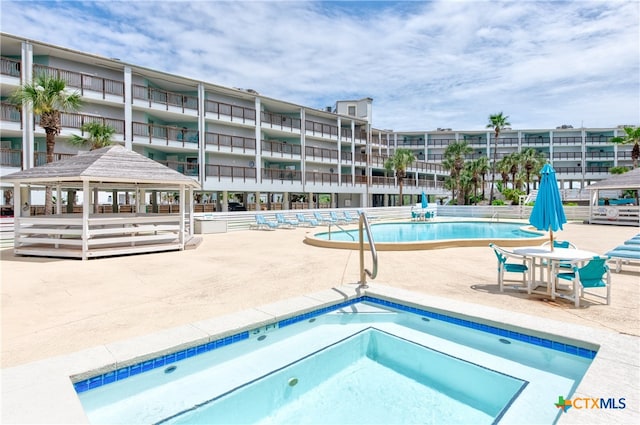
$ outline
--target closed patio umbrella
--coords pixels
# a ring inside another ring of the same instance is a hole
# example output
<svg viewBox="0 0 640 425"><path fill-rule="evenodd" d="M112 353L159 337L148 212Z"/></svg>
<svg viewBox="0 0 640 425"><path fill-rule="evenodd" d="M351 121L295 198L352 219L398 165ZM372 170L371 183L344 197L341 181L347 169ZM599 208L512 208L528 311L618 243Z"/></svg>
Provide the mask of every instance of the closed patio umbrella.
<svg viewBox="0 0 640 425"><path fill-rule="evenodd" d="M553 231L562 230L562 225L567 222L562 203L558 187L554 168L549 164L545 164L541 171L541 180L536 200L529 219L530 224L539 230L549 231L550 239L550 247L553 251Z"/></svg>
<svg viewBox="0 0 640 425"><path fill-rule="evenodd" d="M421 200L422 204L422 208L424 209L428 207L428 200L424 190L422 192L422 196Z"/></svg>

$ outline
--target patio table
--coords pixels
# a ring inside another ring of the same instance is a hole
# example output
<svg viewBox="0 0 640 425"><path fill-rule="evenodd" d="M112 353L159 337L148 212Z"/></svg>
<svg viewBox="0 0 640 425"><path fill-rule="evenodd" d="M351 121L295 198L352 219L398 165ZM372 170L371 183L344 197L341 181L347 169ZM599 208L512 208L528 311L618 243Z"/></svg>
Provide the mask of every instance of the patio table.
<svg viewBox="0 0 640 425"><path fill-rule="evenodd" d="M532 268L530 276L530 281L528 285L528 293L536 292L541 293L533 290L539 286L545 286L544 294L551 296L551 299L555 299L555 293L554 280L552 276L553 269L561 262L565 262L586 261L600 254L582 249L562 248L555 247L552 251L549 247L533 246L513 248L514 253L525 257L531 260ZM536 280L536 271L538 268L540 272L540 281ZM546 265L547 275L546 280L544 278L544 269ZM543 260L548 260L545 265Z"/></svg>

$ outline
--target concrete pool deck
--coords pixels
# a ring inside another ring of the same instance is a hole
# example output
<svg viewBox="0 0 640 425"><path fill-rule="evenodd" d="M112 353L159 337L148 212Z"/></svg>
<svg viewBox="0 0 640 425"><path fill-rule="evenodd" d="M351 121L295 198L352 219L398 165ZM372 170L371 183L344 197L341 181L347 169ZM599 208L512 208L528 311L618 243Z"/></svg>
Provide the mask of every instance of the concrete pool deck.
<svg viewBox="0 0 640 425"><path fill-rule="evenodd" d="M32 395L45 397L44 387L34 384L58 365L73 359L75 373L93 369L107 357L105 346L112 357L122 341L153 334L174 346L185 341L168 337L189 324L207 322L213 330L223 331L216 319L221 317L255 321L266 320L263 305L275 306L272 311L294 311L300 304L306 308L333 293L338 297L355 292L359 274L357 251L318 248L301 243L306 232L321 232L323 227L313 229L262 231L242 231L204 236L203 243L195 250L83 261L41 258L14 257L11 249L0 250L2 285L2 422L36 423L33 400L25 399ZM505 323L534 329L541 327L552 333L602 344L601 350L583 383L590 397L625 397L628 405L622 410L576 411L562 416L562 423L636 423L640 417L640 336L640 267L625 265L621 273L612 273L612 305L583 303L581 309L574 309L569 302L513 291L497 292L495 255L488 247L466 247L421 251L379 252L379 277L370 283L371 293L399 293L405 298L423 300L425 304ZM573 242L582 249L603 253L638 233L637 228L569 223L556 236ZM69 421L48 411L48 423ZM71 388L67 375L54 378L59 385ZM192 331L191 337L179 337L191 341L204 334ZM364 261L371 267L368 252ZM83 422L81 415L72 422Z"/></svg>

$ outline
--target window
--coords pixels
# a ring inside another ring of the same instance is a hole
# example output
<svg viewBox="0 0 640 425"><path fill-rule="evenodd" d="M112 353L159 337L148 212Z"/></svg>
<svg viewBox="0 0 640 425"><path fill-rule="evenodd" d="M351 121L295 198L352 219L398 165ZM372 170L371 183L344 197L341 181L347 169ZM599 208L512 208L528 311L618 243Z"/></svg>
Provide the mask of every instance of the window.
<svg viewBox="0 0 640 425"><path fill-rule="evenodd" d="M354 106L348 106L348 115L353 116L357 115L356 114L356 107Z"/></svg>

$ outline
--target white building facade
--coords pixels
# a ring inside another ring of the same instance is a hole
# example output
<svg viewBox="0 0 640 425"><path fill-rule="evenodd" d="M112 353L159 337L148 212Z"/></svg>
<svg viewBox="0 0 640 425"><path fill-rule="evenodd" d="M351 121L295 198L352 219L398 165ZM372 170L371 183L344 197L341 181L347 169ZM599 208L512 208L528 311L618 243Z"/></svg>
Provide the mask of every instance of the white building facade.
<svg viewBox="0 0 640 425"><path fill-rule="evenodd" d="M9 35L1 34L0 85L1 117L0 174L4 175L45 163L45 135L32 111L18 109L7 101L11 93L43 72L66 80L68 89L78 91L82 96L82 108L78 112L62 114L62 133L56 138L56 158L77 154L79 150L66 142L72 134L80 134L83 123L96 121L117 129L113 141L194 178L203 188L196 201L205 210L225 211L229 201L237 201L252 209L284 209L330 207L361 207L398 204L398 186L395 178L384 171L384 162L396 148L410 148L418 159L407 171L403 192L414 203L423 192L434 197L445 197L450 194L444 187L444 180L449 174L441 165L445 149L451 143L464 140L474 149L470 158L493 156L493 131L456 131L449 129L408 132L376 129L372 120L373 99L341 100L331 107L317 109L263 96L254 90L230 88L165 73L123 62ZM504 130L499 141L498 158L531 147L543 153L553 165L564 187L578 189L609 176L608 169L613 166L631 166L631 147L610 144L611 138L624 133L621 127L602 129L572 128L550 129Z"/></svg>

